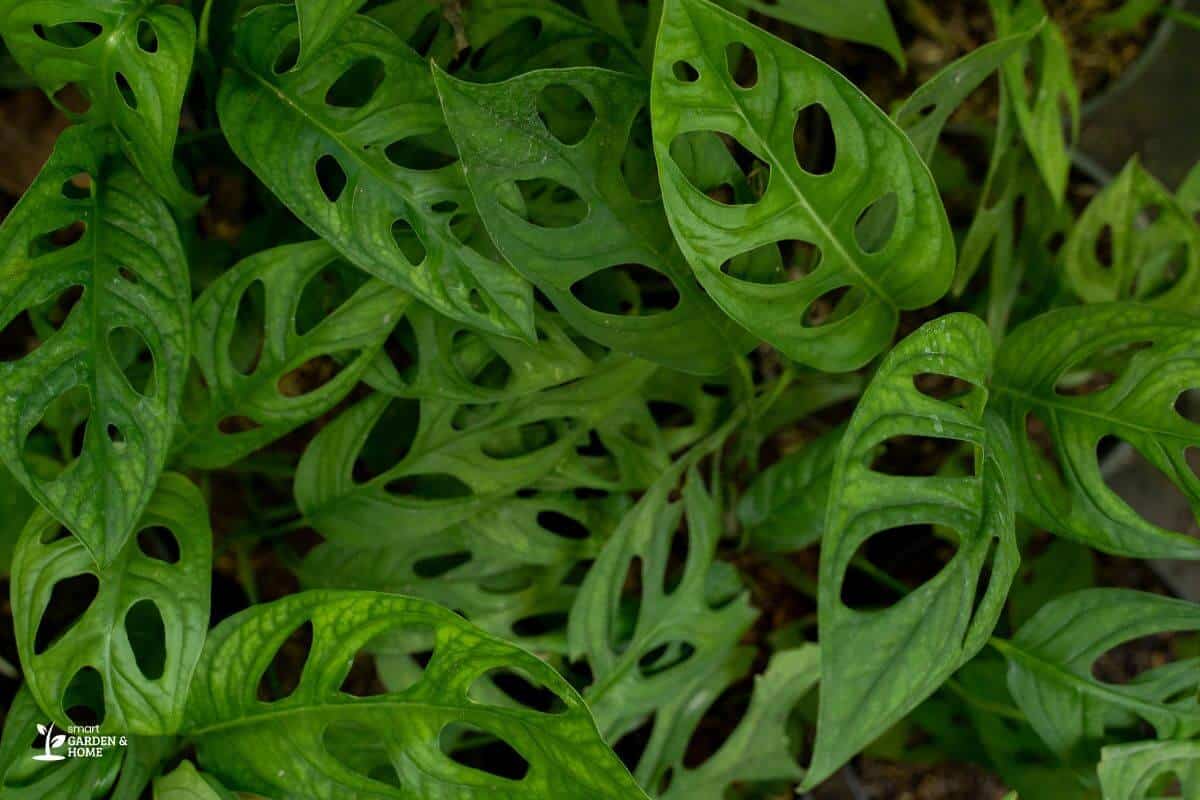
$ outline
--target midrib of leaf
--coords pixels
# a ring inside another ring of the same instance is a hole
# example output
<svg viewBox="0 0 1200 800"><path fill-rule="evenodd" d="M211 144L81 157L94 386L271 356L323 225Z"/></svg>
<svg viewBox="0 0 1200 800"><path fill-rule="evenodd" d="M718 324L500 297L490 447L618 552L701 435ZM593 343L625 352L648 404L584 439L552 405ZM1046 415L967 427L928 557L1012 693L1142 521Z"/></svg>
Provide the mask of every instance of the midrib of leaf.
<svg viewBox="0 0 1200 800"><path fill-rule="evenodd" d="M839 239L835 236L822 217L818 215L794 181L773 147L769 146L757 129L751 124L739 99L730 89L724 76L720 82L723 91L733 104L746 127L753 135L755 140L765 153L770 153L776 162L774 172L781 172L795 199L792 205L782 208L780 214L799 206L827 238L829 242L873 293L893 309L898 309L891 299L873 279L863 271L857 260L852 258ZM686 3L682 3L684 10L688 16L694 31L699 31L698 21L692 14ZM723 9L718 9L727 14Z"/></svg>
<svg viewBox="0 0 1200 800"><path fill-rule="evenodd" d="M1119 429L1131 430L1158 437L1167 437L1188 444L1193 443L1193 438L1170 431L1151 428L1091 410L1078 408L1059 401L1049 400L996 382L990 387L998 392L1011 395L1027 401L1032 405L1056 411L1069 416L1079 416L1105 422Z"/></svg>
<svg viewBox="0 0 1200 800"><path fill-rule="evenodd" d="M301 115L325 135L337 143L358 164L365 167L367 172L387 186L392 193L399 196L403 203L412 210L415 205L391 187L392 176L380 173L373 164L359 156L359 148L349 145L338 135L307 110L296 102L279 87L265 79L256 72L245 65L241 58L235 55L233 60L240 72L249 76L258 84L266 88L278 99ZM516 330L520 330L520 322L507 313L497 303L496 308ZM452 254L456 249L457 243L450 243L446 250ZM461 174L463 167L460 159L453 166ZM507 261L497 262L507 269L512 269ZM352 204L356 200L357 192L351 198ZM437 234L440 241L444 238Z"/></svg>

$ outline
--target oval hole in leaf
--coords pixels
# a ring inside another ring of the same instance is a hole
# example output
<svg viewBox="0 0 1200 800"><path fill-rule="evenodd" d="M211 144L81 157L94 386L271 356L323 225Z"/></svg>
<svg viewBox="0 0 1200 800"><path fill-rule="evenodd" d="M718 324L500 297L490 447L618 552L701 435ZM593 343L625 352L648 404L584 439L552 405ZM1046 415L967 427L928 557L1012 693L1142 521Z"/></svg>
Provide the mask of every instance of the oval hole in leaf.
<svg viewBox="0 0 1200 800"><path fill-rule="evenodd" d="M260 676L257 685L257 696L260 701L269 702L280 700L290 696L298 686L312 647L313 637L313 627L311 621L306 621L294 630L277 649L271 661Z"/></svg>
<svg viewBox="0 0 1200 800"><path fill-rule="evenodd" d="M321 355L308 360L296 368L282 375L277 382L276 388L281 396L289 398L301 397L317 391L330 382L342 371L343 365L339 360L329 355Z"/></svg>
<svg viewBox="0 0 1200 800"><path fill-rule="evenodd" d="M35 259L63 250L76 244L82 239L86 231L86 224L80 219L55 229L39 235L30 240L27 251L28 258Z"/></svg>
<svg viewBox="0 0 1200 800"><path fill-rule="evenodd" d="M568 618L566 611L552 611L526 616L515 621L510 628L516 637L537 637L565 631Z"/></svg>
<svg viewBox="0 0 1200 800"><path fill-rule="evenodd" d="M737 86L743 89L753 88L758 83L758 64L756 55L750 47L737 42L732 42L726 46L726 61L730 77Z"/></svg>
<svg viewBox="0 0 1200 800"><path fill-rule="evenodd" d="M864 209L861 213L855 225L855 239L861 249L868 254L878 253L885 248L895 232L899 208L898 195L894 192L888 192Z"/></svg>
<svg viewBox="0 0 1200 800"><path fill-rule="evenodd" d="M39 620L34 639L34 655L41 655L58 639L75 625L91 606L99 592L99 582L97 577L90 573L83 573L59 580L52 589L49 601Z"/></svg>
<svg viewBox="0 0 1200 800"><path fill-rule="evenodd" d="M559 714L567 711L567 705L557 694L521 671L511 668L503 667L487 671L474 680L468 692L468 696L472 701L486 705L495 705L500 704L511 707L524 708L546 714Z"/></svg>
<svg viewBox="0 0 1200 800"><path fill-rule="evenodd" d="M1134 512L1147 521L1161 528L1183 534L1200 532L1200 524L1192 510L1192 502L1182 489L1136 448L1114 436L1109 435L1103 437L1097 444L1098 469L1107 487Z"/></svg>
<svg viewBox="0 0 1200 800"><path fill-rule="evenodd" d="M366 106L372 99L386 77L386 69L384 64L379 58L372 56L358 61L348 68L330 87L325 97L325 103L332 108L357 109Z"/></svg>
<svg viewBox="0 0 1200 800"><path fill-rule="evenodd" d="M419 349L417 343L416 334L409 317L406 315L401 317L393 328L384 344L383 352L397 372L404 383L409 384L415 377Z"/></svg>
<svg viewBox="0 0 1200 800"><path fill-rule="evenodd" d="M226 435L235 435L263 428L263 425L250 417L243 415L229 415L219 420L217 426L219 432Z"/></svg>
<svg viewBox="0 0 1200 800"><path fill-rule="evenodd" d="M114 73L114 78L117 89L125 104L131 110L137 111L139 105L137 96L127 77L120 71Z"/></svg>
<svg viewBox="0 0 1200 800"><path fill-rule="evenodd" d="M371 429L356 457L352 470L354 482L364 483L381 475L400 463L408 454L418 432L420 417L420 402L414 399L392 399Z"/></svg>
<svg viewBox="0 0 1200 800"><path fill-rule="evenodd" d="M408 221L399 217L392 223L391 234L396 245L410 265L418 266L424 262L427 252L425 247Z"/></svg>
<svg viewBox="0 0 1200 800"><path fill-rule="evenodd" d="M858 547L841 585L840 598L843 605L850 609L862 612L883 610L890 607L937 576L956 554L959 543L949 541L935 533L932 525L914 524L882 530L872 535ZM939 527L938 532L949 531Z"/></svg>
<svg viewBox="0 0 1200 800"><path fill-rule="evenodd" d="M512 365L475 333L466 329L455 332L452 342L452 353L451 360L464 379L481 388L499 391L507 387L513 376Z"/></svg>
<svg viewBox="0 0 1200 800"><path fill-rule="evenodd" d="M689 62L682 60L676 60L672 66L672 73L677 81L684 83L694 83L699 79L700 75L696 67Z"/></svg>
<svg viewBox="0 0 1200 800"><path fill-rule="evenodd" d="M459 765L511 781L520 781L528 774L529 762L516 750L502 739L468 723L452 722L445 726L439 734L439 746L443 754Z"/></svg>
<svg viewBox="0 0 1200 800"><path fill-rule="evenodd" d="M398 789L402 787L399 778L391 762L385 745L378 741L378 734L371 726L348 720L334 720L325 726L321 734L322 757L326 754L340 766L372 781Z"/></svg>
<svg viewBox="0 0 1200 800"><path fill-rule="evenodd" d="M276 75L281 75L292 70L298 62L300 51L300 41L298 37L287 42L280 50L273 64L273 70Z"/></svg>
<svg viewBox="0 0 1200 800"><path fill-rule="evenodd" d="M934 476L943 463L965 443L957 439L916 435L904 435L889 438L883 444L883 452L875 458L871 466L872 471L882 474L896 476Z"/></svg>
<svg viewBox="0 0 1200 800"><path fill-rule="evenodd" d="M829 112L819 103L813 103L797 111L793 134L794 150L798 166L811 175L825 175L831 173L836 165L837 155L837 146L836 135Z"/></svg>
<svg viewBox="0 0 1200 800"><path fill-rule="evenodd" d="M590 537L590 532L584 524L575 518L561 512L553 510L542 510L537 515L536 520L539 527L557 536L570 540L584 540Z"/></svg>
<svg viewBox="0 0 1200 800"><path fill-rule="evenodd" d="M103 31L103 26L97 23L89 21L72 21L48 25L36 23L32 26L35 35L44 41L65 49L76 49L86 46L100 36Z"/></svg>
<svg viewBox="0 0 1200 800"><path fill-rule="evenodd" d="M498 460L510 460L531 455L554 445L559 439L558 433L551 421L539 420L501 431L497 431L494 437L481 445L481 450L487 457Z"/></svg>
<svg viewBox="0 0 1200 800"><path fill-rule="evenodd" d="M647 316L672 310L681 302L679 292L667 276L649 267L639 264L622 264L597 271L575 282L570 289L575 298L592 310L606 314L632 316Z"/></svg>
<svg viewBox="0 0 1200 800"><path fill-rule="evenodd" d="M955 402L961 400L969 393L977 388L971 383L957 377L938 373L921 373L913 376L914 387L921 393L935 400L960 404Z"/></svg>
<svg viewBox="0 0 1200 800"><path fill-rule="evenodd" d="M179 562L181 555L179 542L171 530L162 526L153 526L140 530L137 535L137 544L142 553L148 558L164 562L168 564L174 564Z"/></svg>
<svg viewBox="0 0 1200 800"><path fill-rule="evenodd" d="M1147 672L1189 657L1196 652L1197 638L1194 632L1165 631L1127 640L1101 654L1091 664L1091 674L1096 680L1109 685L1127 685L1136 681Z"/></svg>
<svg viewBox="0 0 1200 800"><path fill-rule="evenodd" d="M149 344L139 331L130 327L118 327L109 331L108 342L110 353L124 376L130 388L143 397L152 397L156 392L156 372L154 356Z"/></svg>
<svg viewBox="0 0 1200 800"><path fill-rule="evenodd" d="M584 141L596 120L596 112L589 100L579 90L565 84L550 84L542 89L537 98L536 105L539 116L551 135L565 145L572 146Z"/></svg>
<svg viewBox="0 0 1200 800"><path fill-rule="evenodd" d="M469 485L453 475L442 473L428 473L406 476L390 481L384 487L389 494L413 497L428 500L449 500L471 497L473 493Z"/></svg>
<svg viewBox="0 0 1200 800"><path fill-rule="evenodd" d="M471 561L473 556L469 551L458 551L452 553L426 557L415 561L412 568L415 575L425 579L434 579L442 577Z"/></svg>
<svg viewBox="0 0 1200 800"><path fill-rule="evenodd" d="M320 187L325 196L330 203L337 203L345 189L348 179L345 171L338 160L333 155L325 154L318 159L315 166L315 173Z"/></svg>
<svg viewBox="0 0 1200 800"><path fill-rule="evenodd" d="M148 599L142 599L129 608L125 616L124 625L138 668L148 680L157 680L164 674L166 661L166 638L165 627L161 613L156 604Z"/></svg>
<svg viewBox="0 0 1200 800"><path fill-rule="evenodd" d="M448 131L444 128L434 133L407 137L391 143L385 149L385 155L392 164L402 168L418 171L429 171L443 168L458 161L457 151Z"/></svg>
<svg viewBox="0 0 1200 800"><path fill-rule="evenodd" d="M1111 224L1105 224L1101 229L1094 242L1094 255L1097 263L1102 267L1106 269L1111 269L1114 264L1114 232Z"/></svg>
<svg viewBox="0 0 1200 800"><path fill-rule="evenodd" d="M693 731L685 748L683 762L684 768L693 769L699 767L716 753L723 742L723 737L713 736L713 729L735 731L749 709L753 683L749 680L740 680L724 689L704 713L699 724Z"/></svg>
<svg viewBox="0 0 1200 800"><path fill-rule="evenodd" d="M35 333L32 321L27 311L20 311L0 329L0 363L20 360L37 348L41 344Z"/></svg>
<svg viewBox="0 0 1200 800"><path fill-rule="evenodd" d="M351 290L343 279L346 269L337 262L331 262L321 267L306 283L298 299L294 321L294 332L300 336L306 335L337 310L350 294Z"/></svg>
<svg viewBox="0 0 1200 800"><path fill-rule="evenodd" d="M1094 394L1109 388L1137 354L1153 347L1153 342L1149 341L1122 342L1116 345L1098 348L1083 354L1060 373L1054 387L1055 393L1059 395L1076 397Z"/></svg>
<svg viewBox="0 0 1200 800"><path fill-rule="evenodd" d="M99 725L103 723L106 712L102 678L96 669L87 666L80 669L73 677L64 692L61 704L65 714L75 725Z"/></svg>
<svg viewBox="0 0 1200 800"><path fill-rule="evenodd" d="M806 309L802 318L802 322L805 327L819 327L845 317L857 306L857 300L860 295L849 286L842 286L830 290L815 299Z"/></svg>
<svg viewBox="0 0 1200 800"><path fill-rule="evenodd" d="M1177 413L1186 420L1196 424L1200 424L1200 388L1193 388L1181 392L1176 399L1174 406Z"/></svg>
<svg viewBox="0 0 1200 800"><path fill-rule="evenodd" d="M626 185L631 195L637 200L652 201L661 197L661 189L658 178L657 166L654 158L649 113L648 109L644 107L637 112L626 140L626 147L622 157L621 168Z"/></svg>
<svg viewBox="0 0 1200 800"><path fill-rule="evenodd" d="M239 298L236 312L233 335L229 338L228 349L229 358L235 370L244 375L252 374L258 365L265 342L266 290L262 280L255 280L246 289Z"/></svg>
<svg viewBox="0 0 1200 800"><path fill-rule="evenodd" d="M673 641L656 646L645 653L637 661L638 670L643 679L648 679L681 665L691 659L696 651L694 645L685 641Z"/></svg>
<svg viewBox="0 0 1200 800"><path fill-rule="evenodd" d="M93 182L91 176L86 172L80 172L70 178L62 184L61 192L64 197L69 200L82 200L89 199L92 195Z"/></svg>
<svg viewBox="0 0 1200 800"><path fill-rule="evenodd" d="M144 52L150 54L158 53L159 47L159 40L156 31L148 19L141 19L138 24L137 33L137 39L138 47Z"/></svg>
<svg viewBox="0 0 1200 800"><path fill-rule="evenodd" d="M722 272L737 279L758 284L770 285L801 279L811 274L820 263L822 256L820 248L814 244L798 240L783 240L766 244L726 260L721 267Z"/></svg>
<svg viewBox="0 0 1200 800"><path fill-rule="evenodd" d="M530 180L519 180L515 182L522 201L521 208L508 209L533 225L544 228L565 228L577 225L584 221L589 213L589 207L575 191L567 186L548 178L538 178Z"/></svg>

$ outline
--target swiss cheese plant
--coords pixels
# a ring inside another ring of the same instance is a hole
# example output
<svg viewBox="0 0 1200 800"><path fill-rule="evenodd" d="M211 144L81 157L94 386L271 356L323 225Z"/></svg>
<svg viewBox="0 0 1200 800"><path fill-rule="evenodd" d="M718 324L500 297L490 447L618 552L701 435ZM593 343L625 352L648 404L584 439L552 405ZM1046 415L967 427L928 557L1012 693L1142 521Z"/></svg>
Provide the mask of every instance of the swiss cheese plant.
<svg viewBox="0 0 1200 800"><path fill-rule="evenodd" d="M990 40L886 103L834 66L841 39L877 69L902 70L911 56L883 0L294 0L0 0L0 39L31 93L43 92L67 119L43 166L0 224L0 563L9 575L14 687L0 741L0 795L11 798L593 800L769 798L817 788L865 757L976 762L1026 800L1200 797L1200 713L1195 646L1200 606L1161 591L1105 586L1096 564L1200 559L1200 339L1200 167L1174 191L1135 159L1111 179L1071 171L1082 107L1066 31L1039 0L990 0ZM1113 475L1132 462L1173 511L1130 494ZM1114 654L1149 636L1148 669L1114 676ZM1131 3L1092 32L1151 12Z"/></svg>

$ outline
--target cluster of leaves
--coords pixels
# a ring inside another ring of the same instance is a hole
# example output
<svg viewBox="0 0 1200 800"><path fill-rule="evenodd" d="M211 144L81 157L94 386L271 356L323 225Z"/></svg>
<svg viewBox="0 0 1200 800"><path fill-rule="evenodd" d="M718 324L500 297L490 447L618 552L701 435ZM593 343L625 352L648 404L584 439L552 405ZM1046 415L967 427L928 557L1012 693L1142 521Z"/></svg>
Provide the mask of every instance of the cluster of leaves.
<svg viewBox="0 0 1200 800"><path fill-rule="evenodd" d="M998 39L949 66L888 115L832 67L753 24L753 13L905 57L884 2L555 0L210 2L0 0L0 34L13 60L57 102L66 86L88 101L0 230L0 504L23 686L7 711L0 760L5 797L132 797L229 798L235 790L273 798L725 798L730 787L817 786L867 747L882 752L917 728L947 756L985 763L1026 798L1155 798L1173 779L1200 793L1197 660L1175 660L1119 686L1093 674L1097 658L1135 637L1200 629L1200 607L1149 593L1092 587L1086 549L1135 558L1200 559L1200 542L1148 519L1106 484L1101 461L1114 445L1135 451L1200 513L1200 427L1191 393L1200 388L1200 170L1174 195L1133 162L1077 215L1065 200L1080 104L1063 38L1038 0L990 0ZM819 580L795 580L817 612L755 648L758 611L729 551L772 557L820 544ZM956 156L941 135L963 100L989 78L1002 85L997 121L978 134L993 153L973 213L952 225L944 203ZM210 627L213 561L263 545L285 562L304 590L248 607ZM195 166L212 166L249 184L261 211L231 243L199 235L205 202ZM48 720L60 729L85 720L130 739L97 759L33 762ZM759 472L763 442L849 400L853 414ZM924 581L890 574L871 557L924 541L943 554ZM233 486L248 486L246 525L214 534L209 520ZM746 713L713 747L707 721L731 696L745 699ZM864 576L886 592L866 602L850 585ZM1039 531L1055 537L1024 567ZM304 529L320 540L299 549L290 533Z"/></svg>

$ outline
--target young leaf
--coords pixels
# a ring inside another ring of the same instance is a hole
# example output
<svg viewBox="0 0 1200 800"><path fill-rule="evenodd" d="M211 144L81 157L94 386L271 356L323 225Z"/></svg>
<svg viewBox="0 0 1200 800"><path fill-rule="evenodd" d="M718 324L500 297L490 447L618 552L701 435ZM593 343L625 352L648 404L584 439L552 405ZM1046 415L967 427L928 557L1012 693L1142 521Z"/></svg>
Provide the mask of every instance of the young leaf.
<svg viewBox="0 0 1200 800"><path fill-rule="evenodd" d="M672 238L657 197L646 198L647 186L631 186L623 172L623 155L646 99L642 82L633 76L593 69L541 70L498 84L467 84L438 71L434 76L480 212L498 247L520 271L548 296L571 326L608 347L650 359L675 369L700 374L716 374L727 369L732 357L750 348L751 342L714 306L695 283ZM540 103L574 103L539 117ZM571 114L584 114L573 131ZM560 195L572 204L555 203Z"/></svg>
<svg viewBox="0 0 1200 800"><path fill-rule="evenodd" d="M836 4L821 0L734 0L737 4L782 21L831 37L875 46L885 51L903 68L906 62L905 55L885 0L850 0Z"/></svg>
<svg viewBox="0 0 1200 800"><path fill-rule="evenodd" d="M412 302L406 294L373 278L359 287L344 302L321 312L319 320L307 320L305 331L298 330L297 315L302 312L314 315L314 310L300 308L309 284L315 282L325 303L333 288L320 281L324 269L336 263L338 253L322 241L315 241L262 251L233 267L205 290L193 309L193 348L208 391L200 415L185 417L172 447L187 464L208 469L226 466L332 408L346 396L373 362L390 330ZM239 312L253 286L262 287L265 304L260 344L253 334L239 327ZM315 388L286 386L287 376L324 360L331 369L336 357L339 372ZM234 351L243 340L259 348L241 363L234 356ZM226 431L222 424L240 418L253 421L250 430Z"/></svg>
<svg viewBox="0 0 1200 800"><path fill-rule="evenodd" d="M1200 742L1170 742L1149 741L1104 747L1097 771L1105 800L1153 800L1151 793L1164 777L1173 776L1180 782L1181 797L1200 796Z"/></svg>
<svg viewBox="0 0 1200 800"><path fill-rule="evenodd" d="M857 407L842 440L832 478L820 564L819 619L821 634L821 685L818 730L806 786L815 786L929 695L985 644L1000 614L1019 560L1015 539L1010 466L994 445L995 425L985 423L986 381L991 368L992 348L988 330L978 318L962 313L935 319L901 342L885 359ZM938 574L889 608L864 610L844 604L841 588L856 552L876 534L928 524L957 546L953 557ZM879 446L898 436L938 437L972 445L974 473L963 477L887 475L871 465ZM927 372L954 378L970 385L963 395L937 399L919 391L914 379Z"/></svg>
<svg viewBox="0 0 1200 800"><path fill-rule="evenodd" d="M1008 685L1019 706L1044 741L1063 758L1081 754L1087 741L1104 739L1106 727L1127 725L1139 718L1151 724L1160 738L1190 738L1200 731L1200 714L1195 701L1196 672L1200 658L1190 658L1153 668L1125 685L1104 682L1093 676L1092 665L1103 653L1131 639L1164 631L1200 631L1200 606L1180 600L1126 589L1089 589L1058 598L1045 606L1008 642L1000 641L997 646L1009 662Z"/></svg>
<svg viewBox="0 0 1200 800"><path fill-rule="evenodd" d="M1178 398L1186 391L1200 386L1200 333L1192 317L1128 303L1066 308L1047 313L1015 329L998 350L992 404L1012 433L1018 462L1017 491L1020 513L1038 526L1109 553L1141 558L1200 558L1200 543L1185 534L1169 531L1143 518L1105 484L1097 448L1109 436L1129 443L1186 496L1194 509L1200 508L1200 480L1187 461L1187 450L1200 446L1200 426L1175 409ZM1117 377L1094 388L1080 381L1090 375L1102 378L1111 369ZM1053 451L1043 455L1043 443Z"/></svg>
<svg viewBox="0 0 1200 800"><path fill-rule="evenodd" d="M124 153L154 189L178 207L194 208L197 201L181 185L171 165L183 99L190 77L196 34L194 19L186 9L160 0L80 0L67 4L54 0L1 0L0 5L0 33L14 58L52 98L67 84L77 84L91 104L84 119L113 126Z"/></svg>
<svg viewBox="0 0 1200 800"><path fill-rule="evenodd" d="M153 785L153 800L234 800L234 796L210 776L198 772L190 761L184 761L169 774L155 778Z"/></svg>
<svg viewBox="0 0 1200 800"><path fill-rule="evenodd" d="M312 796L393 798L434 797L523 800L560 798L564 786L582 800L645 798L633 779L601 739L583 701L560 675L533 655L475 629L452 612L423 600L366 592L309 591L248 609L223 622L210 634L189 701L190 734L196 739L200 763L230 787L278 797L301 785ZM435 648L418 682L405 690L361 698L339 691L357 650L385 634L430 631ZM265 673L275 652L294 629L308 622L313 626L313 645L298 686L290 695L267 703L257 698L254 677ZM517 671L551 691L566 708L550 714L510 703L501 706L471 698L469 692L479 679L498 667ZM504 742L528 768L521 779L505 778L451 760L452 731L463 724Z"/></svg>
<svg viewBox="0 0 1200 800"><path fill-rule="evenodd" d="M103 564L118 554L153 490L165 462L188 359L189 292L186 262L175 224L164 204L132 168L111 153L111 137L88 126L65 130L42 173L0 227L0 330L20 315L58 297L58 309L73 301L59 330L47 329L40 347L16 360L0 362L0 386L5 396L0 406L0 458L33 496L78 535L94 559ZM25 455L30 432L64 394L77 386L86 391L90 409L78 459L52 480L36 473ZM149 356L149 375L135 362Z"/></svg>
<svg viewBox="0 0 1200 800"><path fill-rule="evenodd" d="M704 0L667 0L656 52L651 96L654 142L667 213L678 240L702 285L731 317L793 359L831 372L859 368L887 346L897 327L899 310L926 306L946 293L954 273L954 244L946 214L927 166L906 136L853 85L825 64ZM691 183L676 156L679 146L698 132L715 132L736 142L769 170L764 194L756 202L728 204L708 196ZM820 252L814 271L787 283L748 281L724 272L736 260L793 239ZM802 169L793 134L800 114L818 105L828 117L836 145L836 160L826 175ZM757 62L756 83L745 89L727 66L727 47L747 47ZM832 292L848 288L828 321L814 326L813 309L831 302Z"/></svg>
<svg viewBox="0 0 1200 800"><path fill-rule="evenodd" d="M153 735L173 734L181 724L191 674L199 657L208 620L212 542L205 504L197 489L181 475L166 473L140 521L141 534L128 540L123 550L105 567L97 569L82 543L45 512L37 512L26 528L13 556L13 625L28 688L59 728L70 726L71 697L86 683L80 676L97 673L103 693L82 702L101 718L104 731ZM65 612L50 607L52 598L76 599L61 591L82 575L94 576L95 596L83 614L55 640L42 642L47 615Z"/></svg>
<svg viewBox="0 0 1200 800"><path fill-rule="evenodd" d="M1094 303L1128 299L1137 299L1156 307L1185 311L1200 310L1200 228L1166 188L1144 169L1135 158L1129 162L1120 175L1090 202L1068 237L1065 247L1065 273L1072 289L1086 302Z"/></svg>
<svg viewBox="0 0 1200 800"><path fill-rule="evenodd" d="M293 68L286 59L297 38L295 13L284 5L257 8L243 19L237 31L233 69L226 73L217 102L223 130L238 157L304 222L354 264L385 281L406 290L437 311L486 331L534 340L532 289L496 252L482 230L449 137L426 63L388 28L358 15L340 27L323 50Z"/></svg>

